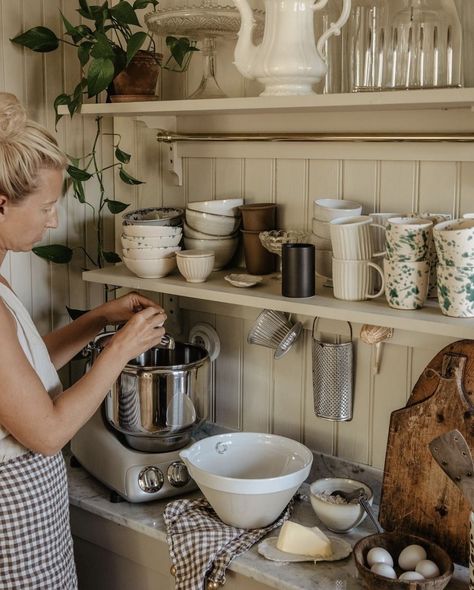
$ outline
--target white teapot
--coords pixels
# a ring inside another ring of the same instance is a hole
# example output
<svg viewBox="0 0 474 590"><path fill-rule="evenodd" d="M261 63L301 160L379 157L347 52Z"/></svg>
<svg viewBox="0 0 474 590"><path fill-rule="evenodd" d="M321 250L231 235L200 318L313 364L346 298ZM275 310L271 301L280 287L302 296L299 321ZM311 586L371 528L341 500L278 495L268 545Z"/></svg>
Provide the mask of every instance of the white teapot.
<svg viewBox="0 0 474 590"><path fill-rule="evenodd" d="M256 79L266 87L260 96L308 95L315 93L311 87L325 76L327 69L323 48L325 42L332 35L339 35L341 28L350 16L351 0L343 0L343 6L340 18L327 29L315 44L313 18L314 12L325 7L329 0L265 0L265 27L263 41L257 46L251 41L255 21L252 10L247 0L233 0L241 16L241 25L234 55L234 63L243 77Z"/></svg>

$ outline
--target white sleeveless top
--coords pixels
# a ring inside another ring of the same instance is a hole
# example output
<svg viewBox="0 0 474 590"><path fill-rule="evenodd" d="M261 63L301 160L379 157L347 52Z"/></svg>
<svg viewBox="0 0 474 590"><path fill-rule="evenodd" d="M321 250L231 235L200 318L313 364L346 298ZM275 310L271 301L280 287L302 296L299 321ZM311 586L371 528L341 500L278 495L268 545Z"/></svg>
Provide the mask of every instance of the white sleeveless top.
<svg viewBox="0 0 474 590"><path fill-rule="evenodd" d="M62 386L55 368L51 361L48 351L44 342L34 324L27 310L12 290L0 282L0 297L15 318L17 326L17 336L24 353L52 399L62 392ZM0 463L26 453L28 449L23 446L0 425Z"/></svg>

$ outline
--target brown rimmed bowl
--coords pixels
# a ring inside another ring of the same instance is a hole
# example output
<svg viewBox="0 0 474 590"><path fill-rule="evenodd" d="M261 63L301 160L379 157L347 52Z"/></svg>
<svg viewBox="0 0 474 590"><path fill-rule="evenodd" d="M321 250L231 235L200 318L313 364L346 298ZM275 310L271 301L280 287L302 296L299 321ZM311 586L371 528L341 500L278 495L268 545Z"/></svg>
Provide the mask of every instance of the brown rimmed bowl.
<svg viewBox="0 0 474 590"><path fill-rule="evenodd" d="M358 571L367 588L377 590L442 590L447 586L453 574L454 568L452 560L444 549L428 540L417 536L400 532L393 532L370 535L358 541L354 547L353 552L355 563ZM399 575L404 572L398 566L398 556L405 547L413 544L418 544L425 548L427 554L427 558L435 562L441 573L439 577L416 581L403 581L386 578L372 572L367 565L366 557L370 549L374 547L383 547L393 556L395 572Z"/></svg>

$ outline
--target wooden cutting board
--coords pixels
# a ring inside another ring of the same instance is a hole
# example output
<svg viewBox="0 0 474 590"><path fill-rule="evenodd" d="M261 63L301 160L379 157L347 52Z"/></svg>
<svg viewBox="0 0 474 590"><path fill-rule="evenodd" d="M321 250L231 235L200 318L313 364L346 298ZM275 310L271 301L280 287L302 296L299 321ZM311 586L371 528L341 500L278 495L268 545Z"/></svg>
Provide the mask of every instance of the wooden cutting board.
<svg viewBox="0 0 474 590"><path fill-rule="evenodd" d="M444 548L455 562L467 565L469 549L469 520L470 508L457 487L444 473L432 458L428 445L433 438L456 428L463 434L472 452L474 444L474 341L462 340L447 346L430 362L417 382L405 408L397 410L391 414L379 516L382 526L388 531L400 530L430 539Z"/></svg>

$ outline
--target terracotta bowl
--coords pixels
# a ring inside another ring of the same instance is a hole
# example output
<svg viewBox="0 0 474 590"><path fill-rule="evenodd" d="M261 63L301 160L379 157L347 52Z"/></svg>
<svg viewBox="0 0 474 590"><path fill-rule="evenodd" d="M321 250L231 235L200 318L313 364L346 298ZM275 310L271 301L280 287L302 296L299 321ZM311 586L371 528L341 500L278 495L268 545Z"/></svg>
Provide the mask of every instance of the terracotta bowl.
<svg viewBox="0 0 474 590"><path fill-rule="evenodd" d="M441 590L447 586L453 574L454 569L452 561L444 549L428 540L414 535L395 532L370 535L358 541L354 547L353 552L356 566L360 576L368 588L376 590ZM425 548L427 554L427 558L435 562L440 570L440 576L419 581L402 581L381 576L372 572L367 564L366 557L370 549L374 547L381 547L385 549L392 555L395 565L395 570L399 576L402 572L397 563L399 554L407 545L418 544Z"/></svg>

